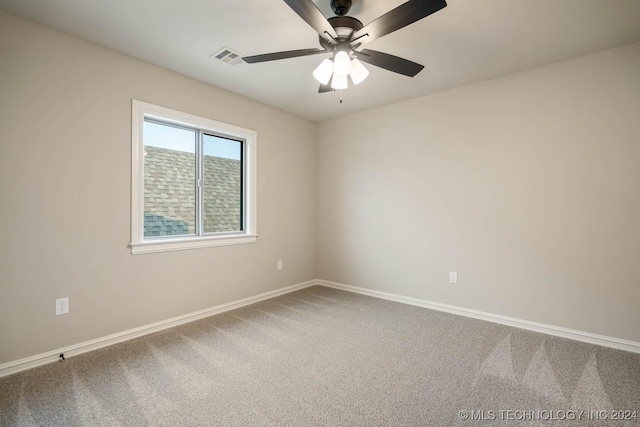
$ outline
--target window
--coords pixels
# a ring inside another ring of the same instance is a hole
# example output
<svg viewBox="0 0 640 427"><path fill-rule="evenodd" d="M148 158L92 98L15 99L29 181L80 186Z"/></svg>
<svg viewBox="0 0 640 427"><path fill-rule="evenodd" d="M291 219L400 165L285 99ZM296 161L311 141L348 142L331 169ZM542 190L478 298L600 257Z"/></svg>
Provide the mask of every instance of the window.
<svg viewBox="0 0 640 427"><path fill-rule="evenodd" d="M132 204L131 249L134 254L256 242L255 174L256 132L249 130L134 100L132 104Z"/></svg>

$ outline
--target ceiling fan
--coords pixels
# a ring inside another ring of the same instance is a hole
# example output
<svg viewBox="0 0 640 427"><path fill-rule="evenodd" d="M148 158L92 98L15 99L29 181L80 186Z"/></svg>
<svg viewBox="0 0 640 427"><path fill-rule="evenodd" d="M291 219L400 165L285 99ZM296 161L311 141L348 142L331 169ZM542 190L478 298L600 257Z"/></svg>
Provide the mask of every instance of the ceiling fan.
<svg viewBox="0 0 640 427"><path fill-rule="evenodd" d="M331 7L336 16L327 19L311 0L283 0L290 7L319 34L319 41L322 49L303 49L279 52L243 57L243 61L250 64L326 53L333 53L333 60L325 59L312 73L320 83L319 93L348 88L349 77L354 84L358 84L368 76L369 72L360 61L397 73L412 77L419 73L425 66L396 56L369 49L358 50L362 45L400 29L430 15L447 6L446 0L410 0L378 18L365 26L358 19L346 15L350 9L353 0L331 0Z"/></svg>

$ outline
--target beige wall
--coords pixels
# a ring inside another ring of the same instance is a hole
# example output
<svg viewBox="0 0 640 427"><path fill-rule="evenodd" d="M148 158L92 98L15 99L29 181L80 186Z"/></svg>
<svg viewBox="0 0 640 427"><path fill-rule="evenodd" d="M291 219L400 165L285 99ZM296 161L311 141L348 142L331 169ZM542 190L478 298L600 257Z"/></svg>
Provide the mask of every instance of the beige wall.
<svg viewBox="0 0 640 427"><path fill-rule="evenodd" d="M640 167L640 43L354 115L318 125L121 54L0 12L0 364L319 277L339 282L621 338L640 341ZM130 146L132 98L258 130L258 244L132 256L127 246L130 238ZM53 316L55 297L70 296L71 314ZM459 285L447 284L448 271L459 271ZM275 260L284 259L285 270L276 272Z"/></svg>
<svg viewBox="0 0 640 427"><path fill-rule="evenodd" d="M640 342L640 43L603 52L322 123L319 127L318 274L323 279ZM448 284L448 271L459 272L459 284Z"/></svg>
<svg viewBox="0 0 640 427"><path fill-rule="evenodd" d="M0 12L0 246L0 364L312 279L315 275L316 124L84 41ZM132 256L128 247L130 233L131 102L133 98L258 131L258 240L257 244ZM65 316L54 316L54 298L69 296L71 312ZM284 271L276 271L276 260L284 260Z"/></svg>

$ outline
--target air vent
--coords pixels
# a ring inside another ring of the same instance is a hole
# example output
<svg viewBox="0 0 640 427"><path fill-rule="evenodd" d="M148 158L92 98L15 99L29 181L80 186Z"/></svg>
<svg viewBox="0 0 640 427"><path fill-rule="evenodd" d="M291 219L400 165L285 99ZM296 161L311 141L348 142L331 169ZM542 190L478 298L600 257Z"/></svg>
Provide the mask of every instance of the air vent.
<svg viewBox="0 0 640 427"><path fill-rule="evenodd" d="M236 51L226 46L209 56L211 59L218 60L226 63L230 65L237 65L242 63L242 59L243 55Z"/></svg>

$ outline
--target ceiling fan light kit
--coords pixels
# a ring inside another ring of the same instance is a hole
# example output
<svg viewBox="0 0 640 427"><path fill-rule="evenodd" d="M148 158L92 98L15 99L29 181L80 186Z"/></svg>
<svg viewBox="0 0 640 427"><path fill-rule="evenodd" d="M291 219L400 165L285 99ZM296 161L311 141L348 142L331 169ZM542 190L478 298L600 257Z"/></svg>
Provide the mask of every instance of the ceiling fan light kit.
<svg viewBox="0 0 640 427"><path fill-rule="evenodd" d="M364 67L363 62L406 76L415 77L425 66L396 56L368 49L358 50L362 45L407 26L447 6L446 0L410 0L378 18L365 26L357 19L346 15L352 4L352 0L331 0L330 5L336 16L327 19L311 0L284 0L286 4L313 28L319 35L319 41L322 49L304 49L243 57L243 61L250 64L297 57L328 53L333 54L333 60L325 58L313 72L313 76L321 83L319 93L347 89L349 75L354 84L359 84L369 75L369 71Z"/></svg>
<svg viewBox="0 0 640 427"><path fill-rule="evenodd" d="M369 76L369 72L360 61L355 57L351 62L351 70L350 75L352 80L354 84L358 84L365 80Z"/></svg>
<svg viewBox="0 0 640 427"><path fill-rule="evenodd" d="M330 59L326 59L321 62L319 66L314 70L313 75L322 85L328 84L331 78L334 71L334 64Z"/></svg>
<svg viewBox="0 0 640 427"><path fill-rule="evenodd" d="M348 88L348 80L346 75L339 75L334 73L331 85L332 89L337 90L343 90Z"/></svg>
<svg viewBox="0 0 640 427"><path fill-rule="evenodd" d="M334 60L326 59L314 70L313 75L321 85L327 85L333 76L337 76L336 83L332 83L331 89L348 89L348 81L347 76L351 76L352 82L357 85L366 79L369 74L369 72L357 58L351 58L345 49L339 50L335 53Z"/></svg>
<svg viewBox="0 0 640 427"><path fill-rule="evenodd" d="M340 76L346 76L350 73L351 69L351 59L346 51L340 50L335 54L334 61L334 73Z"/></svg>

